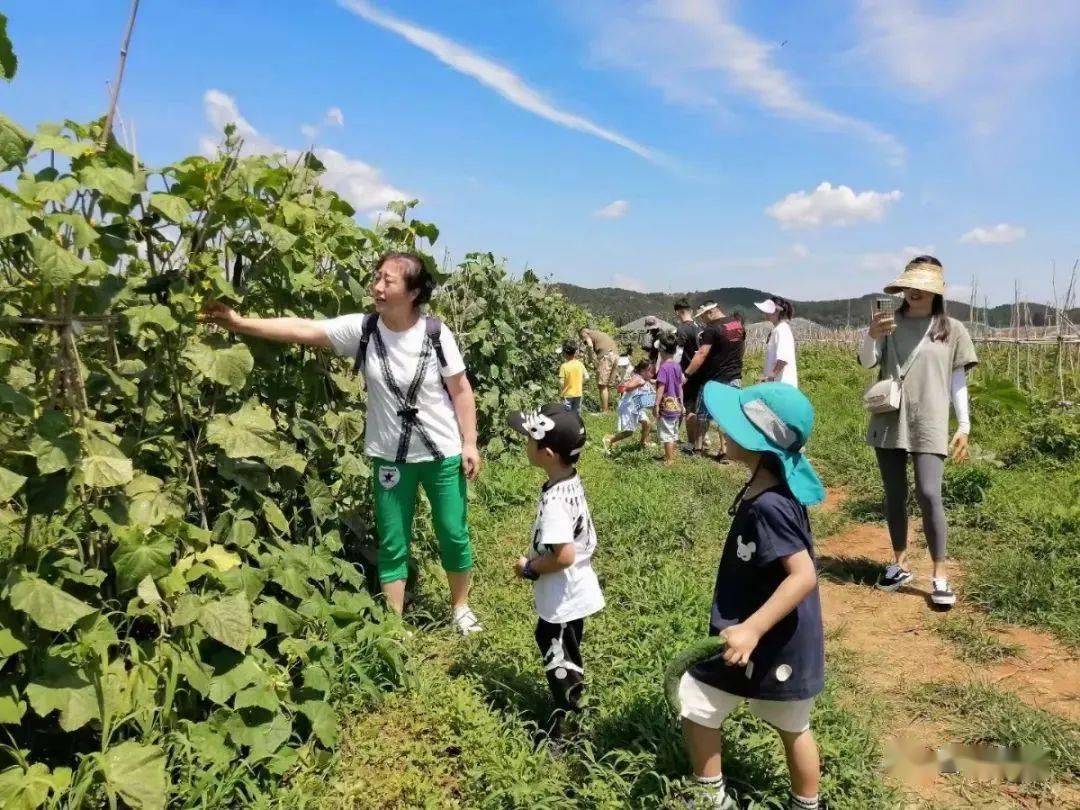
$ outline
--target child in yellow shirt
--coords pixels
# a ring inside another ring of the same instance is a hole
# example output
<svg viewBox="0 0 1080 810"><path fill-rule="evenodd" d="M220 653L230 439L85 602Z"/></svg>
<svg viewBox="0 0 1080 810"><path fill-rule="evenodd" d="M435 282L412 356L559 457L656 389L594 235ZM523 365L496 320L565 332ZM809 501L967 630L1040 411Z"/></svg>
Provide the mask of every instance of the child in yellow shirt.
<svg viewBox="0 0 1080 810"><path fill-rule="evenodd" d="M567 408L580 415L584 380L587 376L584 364L576 358L578 348L576 343L568 340L563 347L563 354L565 362L560 366L559 373L561 388L561 396Z"/></svg>

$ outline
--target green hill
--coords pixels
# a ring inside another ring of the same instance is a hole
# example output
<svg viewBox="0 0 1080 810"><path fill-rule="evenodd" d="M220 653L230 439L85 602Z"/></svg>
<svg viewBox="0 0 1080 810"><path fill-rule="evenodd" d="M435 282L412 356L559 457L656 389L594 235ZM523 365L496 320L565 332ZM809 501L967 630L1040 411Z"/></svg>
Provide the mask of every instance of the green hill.
<svg viewBox="0 0 1080 810"><path fill-rule="evenodd" d="M675 301L686 297L694 307L710 298L717 300L725 310L740 310L749 322L762 320L761 313L754 308L753 303L775 293L751 288L733 287L686 293L642 293L613 287L589 288L559 282L556 287L571 301L598 315L611 317L618 327L645 315L654 314L670 321ZM792 300L796 315L828 327L859 326L868 320L871 300L878 295L871 293L855 298L809 301ZM1001 305L988 310L987 317L991 326L1000 327L1010 326L1012 305ZM1046 322L1047 309L1046 305L1031 303L1029 307L1033 325L1040 326ZM948 305L949 314L961 320L968 320L970 307L965 303L950 301ZM1080 317L1080 309L1068 313L1074 322Z"/></svg>

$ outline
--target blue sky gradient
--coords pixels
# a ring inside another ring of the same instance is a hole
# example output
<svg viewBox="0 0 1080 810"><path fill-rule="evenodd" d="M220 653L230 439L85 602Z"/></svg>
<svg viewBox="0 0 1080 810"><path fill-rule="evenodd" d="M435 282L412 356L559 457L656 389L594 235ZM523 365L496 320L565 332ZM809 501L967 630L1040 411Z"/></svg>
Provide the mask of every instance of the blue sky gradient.
<svg viewBox="0 0 1080 810"><path fill-rule="evenodd" d="M753 285L801 299L863 294L887 283L914 249L930 249L945 262L954 297L966 300L973 275L992 304L1012 299L1014 280L1029 299L1048 300L1055 263L1060 289L1080 251L1080 4L1072 0L951 0L831 0L810 4L708 0L594 0L502 3L381 0L143 1L132 45L120 109L145 161L163 163L204 148L224 119L244 118L253 148L299 148L312 143L339 156L332 180L367 218L396 192L421 198L420 215L438 223L451 256L486 249L561 281L678 291ZM0 87L1 110L26 126L67 117L86 120L104 113L128 0L15 2L4 4L21 69L13 83Z"/></svg>

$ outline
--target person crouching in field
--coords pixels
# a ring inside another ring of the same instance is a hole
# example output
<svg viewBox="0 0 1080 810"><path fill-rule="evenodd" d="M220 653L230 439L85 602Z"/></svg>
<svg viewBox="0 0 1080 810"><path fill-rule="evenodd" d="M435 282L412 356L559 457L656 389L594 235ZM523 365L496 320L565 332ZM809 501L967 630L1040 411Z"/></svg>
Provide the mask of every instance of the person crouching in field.
<svg viewBox="0 0 1080 810"><path fill-rule="evenodd" d="M790 807L797 810L817 809L820 772L818 748L808 725L812 703L824 685L823 628L811 531L806 507L824 500L823 484L801 451L809 438L813 421L813 406L798 389L783 383L765 383L742 390L711 381L702 393L708 411L726 437L729 457L752 472L729 511L733 518L718 568L710 620L710 636L722 635L726 643L722 651L693 665L683 676L678 691L684 733L698 789L711 808L736 808L726 789L721 768L722 722L745 699L751 712L777 730L785 748L791 781Z"/></svg>
<svg viewBox="0 0 1080 810"><path fill-rule="evenodd" d="M563 347L563 355L564 361L559 370L561 393L565 406L576 413L580 414L584 380L588 377L584 364L577 359L578 345L572 341L567 341Z"/></svg>
<svg viewBox="0 0 1080 810"><path fill-rule="evenodd" d="M579 711L584 682L583 660L581 650L585 618L604 608L604 598L591 563L597 539L582 483L575 467L586 440L586 430L580 416L557 402L536 412L516 412L509 417L509 427L527 437L526 452L530 464L543 470L548 478L543 486L526 556L519 557L514 566L517 576L533 582L535 606L538 617L535 634L555 706L547 726L548 735L555 739L561 735L564 717Z"/></svg>
<svg viewBox="0 0 1080 810"><path fill-rule="evenodd" d="M655 389L647 377L650 364L648 360L641 360L634 366L633 373L620 387L622 395L617 408L618 416L618 429L617 433L603 437L603 446L605 453L610 452L613 445L632 436L640 425L642 449L647 446L650 434L650 425L649 416L655 404Z"/></svg>
<svg viewBox="0 0 1080 810"><path fill-rule="evenodd" d="M659 440L663 446L665 467L673 465L676 459L681 419L685 410L683 395L683 374L680 364L674 359L678 346L678 340L674 333L662 335L659 339L660 364L657 374L656 384L657 388L655 412L658 428Z"/></svg>

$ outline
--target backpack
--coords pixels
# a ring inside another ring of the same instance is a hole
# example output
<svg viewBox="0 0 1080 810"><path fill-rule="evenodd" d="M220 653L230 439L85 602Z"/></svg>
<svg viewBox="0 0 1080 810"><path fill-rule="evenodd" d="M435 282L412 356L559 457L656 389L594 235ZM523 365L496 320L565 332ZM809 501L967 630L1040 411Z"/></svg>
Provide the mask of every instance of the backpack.
<svg viewBox="0 0 1080 810"><path fill-rule="evenodd" d="M366 366L366 357L369 344L379 321L379 315L375 313L366 318L364 324L353 366L354 373L362 374ZM439 364L440 372L447 364L441 340L441 334L443 323L437 316L425 316L425 332L435 351Z"/></svg>

